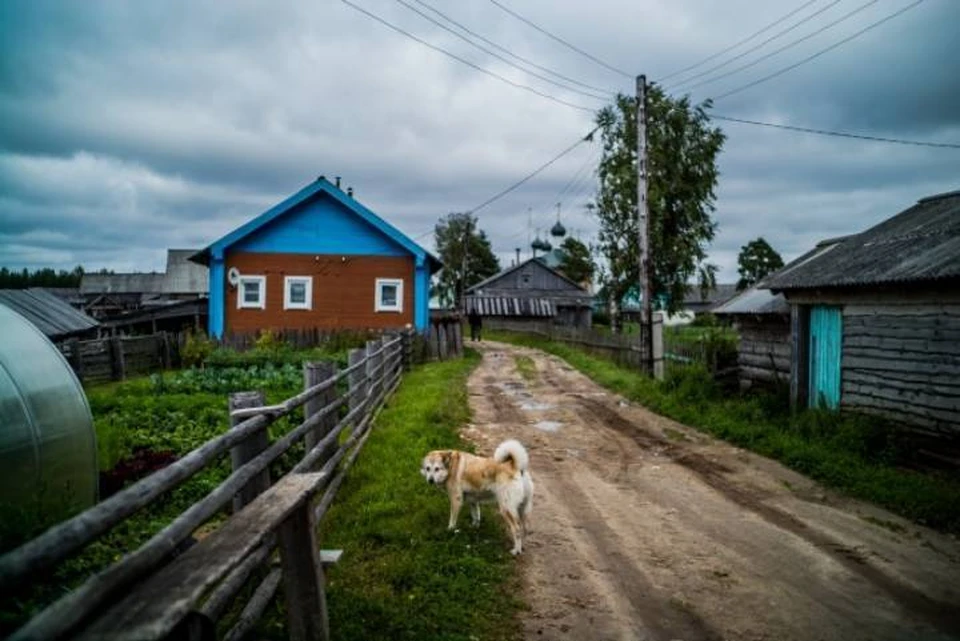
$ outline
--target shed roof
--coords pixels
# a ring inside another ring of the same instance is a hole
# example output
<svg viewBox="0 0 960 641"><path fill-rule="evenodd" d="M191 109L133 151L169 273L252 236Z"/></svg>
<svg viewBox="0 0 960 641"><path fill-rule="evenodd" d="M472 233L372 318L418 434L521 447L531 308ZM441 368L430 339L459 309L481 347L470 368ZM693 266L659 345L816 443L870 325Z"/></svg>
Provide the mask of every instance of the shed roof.
<svg viewBox="0 0 960 641"><path fill-rule="evenodd" d="M718 315L789 315L790 307L783 295L774 293L767 289L762 289L755 287L751 287L738 294L718 307L714 309L714 313Z"/></svg>
<svg viewBox="0 0 960 641"><path fill-rule="evenodd" d="M475 293L510 274L528 265L532 264L550 272L573 287L577 290L576 295L582 295L591 296L587 290L560 272L548 266L537 257L528 259L501 271L480 282L473 285L466 290L468 294Z"/></svg>
<svg viewBox="0 0 960 641"><path fill-rule="evenodd" d="M960 277L960 190L922 199L904 211L859 234L824 242L763 281L761 286L775 290L785 290L810 288L862 286L939 280Z"/></svg>
<svg viewBox="0 0 960 641"><path fill-rule="evenodd" d="M108 274L89 273L82 276L80 290L82 294L142 294L146 293L159 294L164 292L165 280L165 273L130 273Z"/></svg>
<svg viewBox="0 0 960 641"><path fill-rule="evenodd" d="M8 289L0 290L0 302L25 317L49 338L58 338L80 333L98 327L99 322L61 299L39 288L16 290Z"/></svg>
<svg viewBox="0 0 960 641"><path fill-rule="evenodd" d="M421 246L336 186L321 176L319 178L288 198L194 254L190 259L196 263L208 265L211 255L220 255L230 247L281 217L292 211L300 205L317 197L322 194L328 195L417 258L425 261L433 273L443 267L441 262Z"/></svg>
<svg viewBox="0 0 960 641"><path fill-rule="evenodd" d="M203 265L190 261L190 257L196 254L200 250L192 249L168 249L165 278L163 286L164 292L168 294L199 294L206 295L209 290L208 280L210 271Z"/></svg>

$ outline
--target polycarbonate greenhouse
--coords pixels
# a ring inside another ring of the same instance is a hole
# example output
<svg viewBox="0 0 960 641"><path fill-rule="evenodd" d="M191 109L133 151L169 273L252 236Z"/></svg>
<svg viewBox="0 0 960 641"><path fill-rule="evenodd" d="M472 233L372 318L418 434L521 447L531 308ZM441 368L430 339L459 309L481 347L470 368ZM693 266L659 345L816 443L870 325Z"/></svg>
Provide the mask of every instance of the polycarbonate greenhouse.
<svg viewBox="0 0 960 641"><path fill-rule="evenodd" d="M91 413L81 385L66 360L53 343L25 318L0 303L0 523L3 548L21 532L32 531L40 524L51 524L96 502L98 482L97 447Z"/></svg>

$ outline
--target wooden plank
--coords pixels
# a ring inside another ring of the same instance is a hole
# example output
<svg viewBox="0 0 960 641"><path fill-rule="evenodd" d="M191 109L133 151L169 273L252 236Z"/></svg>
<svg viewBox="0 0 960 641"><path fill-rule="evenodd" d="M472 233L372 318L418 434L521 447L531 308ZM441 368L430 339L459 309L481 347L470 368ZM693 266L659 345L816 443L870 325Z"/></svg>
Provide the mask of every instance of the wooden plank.
<svg viewBox="0 0 960 641"><path fill-rule="evenodd" d="M951 355L933 354L922 354L914 352L904 352L897 354L863 348L852 348L843 352L842 362L844 366L856 368L898 371L925 371L931 374L942 375L960 376L960 358Z"/></svg>
<svg viewBox="0 0 960 641"><path fill-rule="evenodd" d="M956 410L926 407L915 403L908 404L868 394L856 393L851 393L843 395L843 405L849 407L870 407L885 410L893 410L905 417L921 417L941 426L951 425L960 427L960 419Z"/></svg>
<svg viewBox="0 0 960 641"><path fill-rule="evenodd" d="M260 584L240 614L235 624L223 637L224 641L241 641L253 630L268 605L274 596L282 578L282 571L278 568L274 568Z"/></svg>
<svg viewBox="0 0 960 641"><path fill-rule="evenodd" d="M262 543L269 534L305 506L309 508L309 499L324 482L326 474L289 474L227 521L218 529L135 588L83 631L79 640L138 640L161 639L177 625L195 605L203 593L223 577Z"/></svg>
<svg viewBox="0 0 960 641"><path fill-rule="evenodd" d="M844 383L872 386L895 389L919 393L930 393L942 396L949 396L960 397L960 380L943 377L926 376L919 374L912 380L879 372L845 369L843 373L843 379Z"/></svg>
<svg viewBox="0 0 960 641"><path fill-rule="evenodd" d="M232 570L227 577L216 586L204 603L200 611L207 617L215 621L219 620L224 612L238 592L243 586L252 573L268 559L272 551L275 537L268 537L260 547L250 554L237 566Z"/></svg>

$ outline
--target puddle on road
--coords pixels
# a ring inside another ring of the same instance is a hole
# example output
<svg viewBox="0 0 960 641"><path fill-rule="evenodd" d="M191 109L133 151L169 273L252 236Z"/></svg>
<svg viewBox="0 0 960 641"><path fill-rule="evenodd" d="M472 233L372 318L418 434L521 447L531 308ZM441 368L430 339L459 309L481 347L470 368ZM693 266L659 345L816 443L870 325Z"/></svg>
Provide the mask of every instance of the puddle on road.
<svg viewBox="0 0 960 641"><path fill-rule="evenodd" d="M528 402L520 405L520 409L526 411L543 411L553 409L555 405L544 403Z"/></svg>
<svg viewBox="0 0 960 641"><path fill-rule="evenodd" d="M557 432L564 425L561 422L544 420L545 421L540 421L534 424L534 427L543 431L550 432Z"/></svg>

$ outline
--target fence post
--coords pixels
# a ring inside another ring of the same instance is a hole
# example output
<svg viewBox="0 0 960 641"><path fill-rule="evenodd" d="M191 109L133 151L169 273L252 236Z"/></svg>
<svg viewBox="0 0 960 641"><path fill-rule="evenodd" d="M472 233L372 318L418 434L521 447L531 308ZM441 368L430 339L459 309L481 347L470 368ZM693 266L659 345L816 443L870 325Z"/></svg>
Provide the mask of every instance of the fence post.
<svg viewBox="0 0 960 641"><path fill-rule="evenodd" d="M169 335L165 330L159 334L160 346L160 352L162 369L166 370L172 367L170 339Z"/></svg>
<svg viewBox="0 0 960 641"><path fill-rule="evenodd" d="M405 330L401 335L401 357L402 367L404 371L409 372L412 368L412 354L413 330Z"/></svg>
<svg viewBox="0 0 960 641"><path fill-rule="evenodd" d="M364 369L365 373L364 392L362 393L365 403L375 398L376 393L375 383L376 365L376 361L373 355L377 347L377 341L366 341L366 361Z"/></svg>
<svg viewBox="0 0 960 641"><path fill-rule="evenodd" d="M453 352L457 357L463 356L462 325L458 322L452 325L453 333Z"/></svg>
<svg viewBox="0 0 960 641"><path fill-rule="evenodd" d="M325 641L330 638L323 572L319 554L311 501L305 501L279 528L279 546L286 604L289 639L296 641Z"/></svg>
<svg viewBox="0 0 960 641"><path fill-rule="evenodd" d="M334 376L336 372L336 366L331 362L308 362L303 365L304 377L304 390L308 389ZM310 452L316 444L326 436L336 423L336 414L331 412L321 421L319 425L306 433L304 441L306 452ZM336 392L335 385L310 399L304 404L304 419L306 420L332 403L336 400ZM317 465L322 466L336 448L336 443L331 443L318 461Z"/></svg>
<svg viewBox="0 0 960 641"><path fill-rule="evenodd" d="M81 352L80 341L76 338L72 338L67 343L70 356L69 361L77 377L82 384L84 378L83 365L83 360Z"/></svg>
<svg viewBox="0 0 960 641"><path fill-rule="evenodd" d="M426 354L428 360L434 360L438 359L439 355L438 347L439 343L438 334L439 322L437 323L431 323L426 337L427 341L427 347Z"/></svg>
<svg viewBox="0 0 960 641"><path fill-rule="evenodd" d="M126 377L122 338L115 336L109 340L109 347L111 359L111 366L112 376L114 380L124 380Z"/></svg>
<svg viewBox="0 0 960 641"><path fill-rule="evenodd" d="M256 456L269 446L269 436L266 426L230 449L232 471L235 471L248 461ZM244 506L270 487L270 478L269 469L265 469L247 483L233 498L233 509L235 513L240 511ZM229 396L228 405L230 411L263 406L265 402L263 392L237 392ZM231 428L248 419L230 417Z"/></svg>
<svg viewBox="0 0 960 641"><path fill-rule="evenodd" d="M352 411L361 405L366 400L360 392L355 393L356 390L364 385L365 373L365 368L359 367L351 371L348 377L349 397L349 409ZM352 367L363 361L366 354L365 349L349 349L348 356L348 365Z"/></svg>
<svg viewBox="0 0 960 641"><path fill-rule="evenodd" d="M443 323L438 326L438 352L440 360L446 360L448 357L448 341L447 337L448 323Z"/></svg>
<svg viewBox="0 0 960 641"><path fill-rule="evenodd" d="M664 360L664 349L663 334L664 312L653 312L653 325L652 329L653 333L651 342L653 351L652 357L653 367L653 375L656 380L664 380L665 373Z"/></svg>

